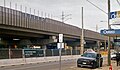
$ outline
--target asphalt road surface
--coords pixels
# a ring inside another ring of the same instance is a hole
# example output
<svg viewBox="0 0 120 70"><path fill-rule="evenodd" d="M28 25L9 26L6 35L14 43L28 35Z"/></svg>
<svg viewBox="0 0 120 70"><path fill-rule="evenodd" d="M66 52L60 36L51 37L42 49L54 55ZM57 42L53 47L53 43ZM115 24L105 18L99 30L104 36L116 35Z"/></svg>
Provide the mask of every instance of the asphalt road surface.
<svg viewBox="0 0 120 70"><path fill-rule="evenodd" d="M15 65L15 66L0 67L0 70L59 70L59 67L60 65L59 65L59 62L46 62L47 63L25 64L25 65ZM76 66L76 60L67 60L67 61L62 61L61 70L94 70L94 69L91 69L91 68L81 68L80 67L79 68ZM96 70L96 69L95 70Z"/></svg>

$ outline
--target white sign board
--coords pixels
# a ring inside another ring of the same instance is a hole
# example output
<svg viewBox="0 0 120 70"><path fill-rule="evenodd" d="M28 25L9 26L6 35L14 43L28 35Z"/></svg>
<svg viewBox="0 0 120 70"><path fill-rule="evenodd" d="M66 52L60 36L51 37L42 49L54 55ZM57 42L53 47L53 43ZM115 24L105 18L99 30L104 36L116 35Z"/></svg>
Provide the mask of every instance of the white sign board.
<svg viewBox="0 0 120 70"><path fill-rule="evenodd" d="M64 43L57 43L57 48L59 49L61 48L59 47L64 48ZM61 44L61 45L60 46L60 44Z"/></svg>
<svg viewBox="0 0 120 70"><path fill-rule="evenodd" d="M63 34L59 34L59 42L63 42Z"/></svg>
<svg viewBox="0 0 120 70"><path fill-rule="evenodd" d="M120 24L120 11L113 11L115 12L110 12L110 17L108 18L112 20L109 21L113 23L111 24Z"/></svg>

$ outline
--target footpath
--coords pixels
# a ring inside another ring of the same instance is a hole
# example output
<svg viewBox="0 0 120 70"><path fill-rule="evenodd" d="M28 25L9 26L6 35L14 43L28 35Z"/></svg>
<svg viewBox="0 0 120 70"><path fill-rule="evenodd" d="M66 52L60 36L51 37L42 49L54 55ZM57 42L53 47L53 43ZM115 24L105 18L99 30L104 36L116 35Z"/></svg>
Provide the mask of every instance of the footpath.
<svg viewBox="0 0 120 70"><path fill-rule="evenodd" d="M59 58L59 56L53 56L51 57L38 57L30 58L26 58L12 59L0 59L0 67L7 66L17 65L26 64L35 63L39 63L50 62L59 61L60 56ZM81 56L79 55L71 55L67 56L61 56L61 61L62 60L70 60L77 59Z"/></svg>
<svg viewBox="0 0 120 70"><path fill-rule="evenodd" d="M110 68L110 66L107 65L107 60L103 66L103 67L94 70L120 70L120 66L118 66L116 65L116 61L114 60L111 61L111 68ZM112 68L112 69L111 69Z"/></svg>

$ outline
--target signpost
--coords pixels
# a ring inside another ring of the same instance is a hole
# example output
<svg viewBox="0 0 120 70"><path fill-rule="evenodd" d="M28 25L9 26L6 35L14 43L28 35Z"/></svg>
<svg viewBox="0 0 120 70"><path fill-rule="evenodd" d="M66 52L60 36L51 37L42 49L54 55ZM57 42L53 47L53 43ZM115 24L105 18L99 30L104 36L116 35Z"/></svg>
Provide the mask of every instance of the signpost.
<svg viewBox="0 0 120 70"><path fill-rule="evenodd" d="M59 65L59 70L61 70L61 52L63 40L63 34L59 34L59 44L58 42L59 54L60 58L59 61L60 67Z"/></svg>

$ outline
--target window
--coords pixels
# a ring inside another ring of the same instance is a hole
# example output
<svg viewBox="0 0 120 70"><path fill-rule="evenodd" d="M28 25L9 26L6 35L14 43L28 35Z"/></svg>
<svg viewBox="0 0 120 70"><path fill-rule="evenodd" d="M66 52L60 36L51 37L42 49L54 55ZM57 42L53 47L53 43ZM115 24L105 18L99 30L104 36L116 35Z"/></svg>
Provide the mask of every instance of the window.
<svg viewBox="0 0 120 70"><path fill-rule="evenodd" d="M96 58L96 54L94 53L84 53L83 56L84 57Z"/></svg>

